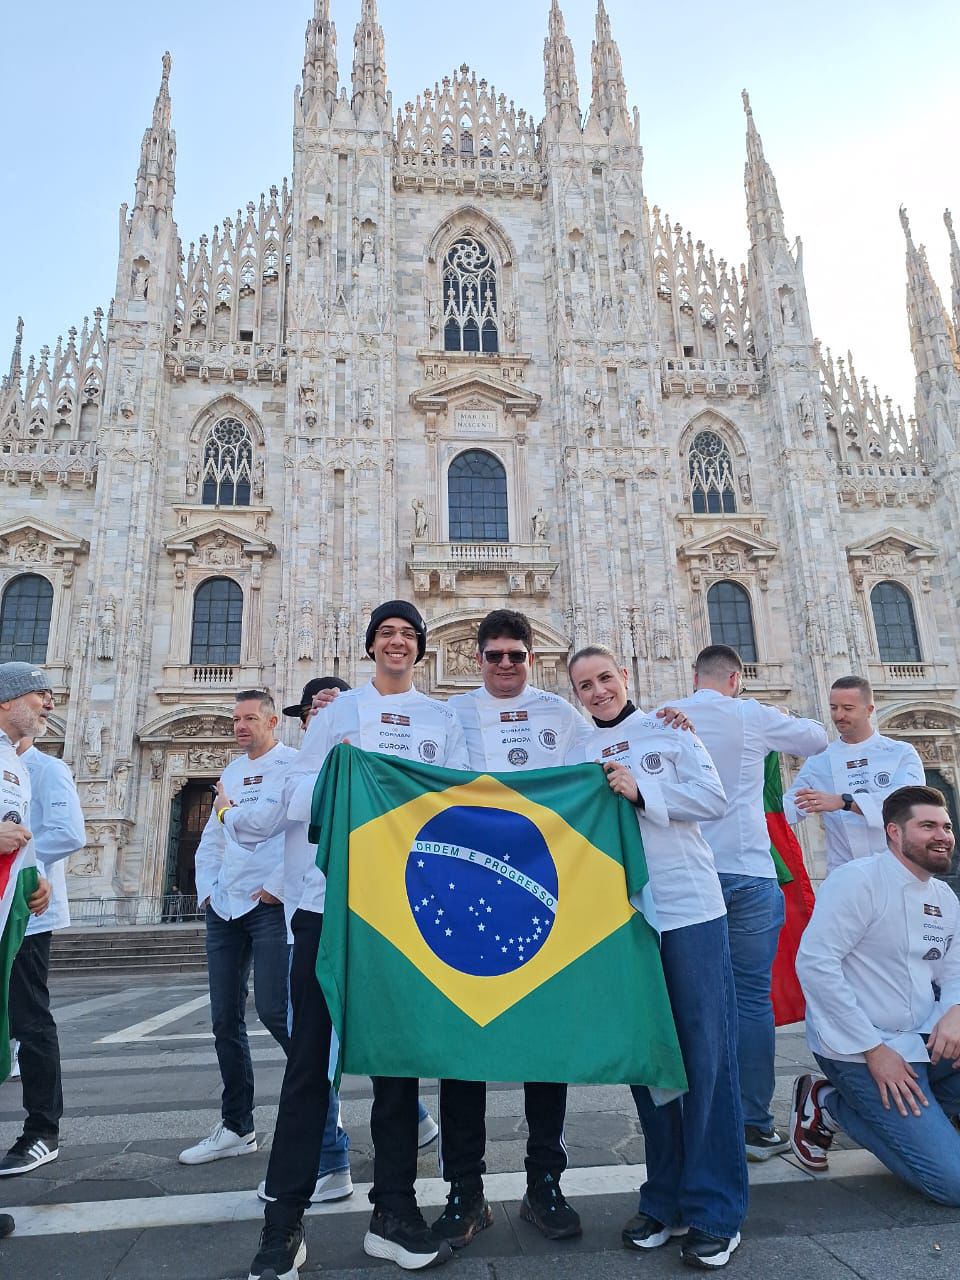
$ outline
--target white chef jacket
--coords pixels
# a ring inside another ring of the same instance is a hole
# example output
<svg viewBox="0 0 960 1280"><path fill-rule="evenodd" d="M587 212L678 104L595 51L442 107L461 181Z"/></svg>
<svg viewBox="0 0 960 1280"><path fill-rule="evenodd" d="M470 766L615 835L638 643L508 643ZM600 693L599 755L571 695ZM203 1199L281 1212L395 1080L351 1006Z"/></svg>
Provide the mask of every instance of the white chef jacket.
<svg viewBox="0 0 960 1280"><path fill-rule="evenodd" d="M865 741L852 744L837 739L824 750L806 761L792 786L784 796L784 813L789 824L796 824L809 816L795 804L796 793L804 787L837 795L852 793L863 815L843 810L822 813L826 843L827 873L849 860L887 851L881 811L884 797L904 785L925 785L925 774L919 757L913 745L875 733Z"/></svg>
<svg viewBox="0 0 960 1280"><path fill-rule="evenodd" d="M448 706L413 689L399 694L381 695L373 683L340 693L333 703L310 719L299 750L289 764L280 790L272 789L246 820L260 822L260 829L283 832L288 824L301 826L302 836L288 842L284 852L284 898L288 920L297 909L322 913L325 899L325 877L315 864L316 847L307 840L315 781L331 748L345 741L361 749L397 758L418 760L447 768L465 770L469 767L462 729ZM225 815L225 825L238 821L233 810Z"/></svg>
<svg viewBox="0 0 960 1280"><path fill-rule="evenodd" d="M19 757L29 771L32 794L30 819L39 873L50 881L53 890L50 905L42 916L31 916L25 933L29 936L69 927L70 921L65 874L65 861L70 854L84 847L86 840L84 820L74 780L68 766L60 759L42 752L34 744Z"/></svg>
<svg viewBox="0 0 960 1280"><path fill-rule="evenodd" d="M198 903L209 897L211 907L224 920L242 917L258 904L251 896L275 876L283 857L283 836L274 836L248 848L232 837L230 829L216 817L216 803L202 832L195 859ZM297 751L278 742L271 750L253 761L245 754L231 761L220 776L227 796L238 807L251 806L256 803L265 782L273 771L284 766Z"/></svg>
<svg viewBox="0 0 960 1280"><path fill-rule="evenodd" d="M701 834L698 820L722 817L726 809L726 799L717 770L701 740L692 732L672 729L654 715L636 711L613 727L596 727L588 741L573 748L564 763L620 761L628 766L636 779L645 807L636 809L644 845L658 928L662 932L717 919L725 914L725 905L711 851Z"/></svg>
<svg viewBox="0 0 960 1280"><path fill-rule="evenodd" d="M960 921L960 904L952 890L937 878L920 879L888 850L840 866L821 886L811 920L802 936L795 967L807 1001L806 1026L809 1047L824 1058L864 1062L864 1051L884 1042L912 1063L929 1061L921 1034L929 1032L945 1010L960 1003L960 945L955 945ZM934 997L933 982L941 988L940 1002Z"/></svg>
<svg viewBox="0 0 960 1280"><path fill-rule="evenodd" d="M0 819L15 822L31 830L31 783L28 769L18 756L14 744L6 734L0 729ZM32 840L22 851L26 854L25 859L14 859L13 869L17 870L24 865L34 865L35 851Z"/></svg>
<svg viewBox="0 0 960 1280"><path fill-rule="evenodd" d="M706 687L685 698L670 701L669 705L685 711L715 764L728 802L725 816L701 823L701 833L713 852L717 873L776 879L763 803L765 759L769 751L785 752L803 757L823 750L827 740L826 730L818 721L793 717L751 698L732 698Z"/></svg>
<svg viewBox="0 0 960 1280"><path fill-rule="evenodd" d="M590 741L593 727L566 701L558 695L527 686L521 694L510 698L496 698L482 686L473 691L450 698L447 705L454 711L463 727L471 769L495 772L549 768L563 764L570 749Z"/></svg>

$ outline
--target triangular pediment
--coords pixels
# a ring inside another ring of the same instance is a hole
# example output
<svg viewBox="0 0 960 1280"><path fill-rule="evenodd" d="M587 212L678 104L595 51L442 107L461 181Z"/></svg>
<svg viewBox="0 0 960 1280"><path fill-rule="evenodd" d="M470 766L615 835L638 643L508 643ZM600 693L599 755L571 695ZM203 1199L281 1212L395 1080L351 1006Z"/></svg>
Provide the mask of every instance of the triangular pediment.
<svg viewBox="0 0 960 1280"><path fill-rule="evenodd" d="M178 530L163 539L163 546L169 554L184 552L190 555L198 554L203 548L215 543L237 547L242 554L272 555L275 550L274 544L268 540L251 534L246 530L222 518L216 517L202 523Z"/></svg>
<svg viewBox="0 0 960 1280"><path fill-rule="evenodd" d="M88 552L89 542L46 521L31 516L9 521L0 527L0 547L32 539L50 544L57 551Z"/></svg>
<svg viewBox="0 0 960 1280"><path fill-rule="evenodd" d="M488 408L501 408L506 412L532 416L539 410L542 397L486 371L464 370L451 377L430 384L412 393L410 397L411 406L422 411L444 412L453 407L464 407L466 401L477 398Z"/></svg>
<svg viewBox="0 0 960 1280"><path fill-rule="evenodd" d="M939 549L927 541L898 527L891 526L847 546L847 557L853 559L858 559L880 555L900 554L908 561L918 562L936 558L940 553Z"/></svg>
<svg viewBox="0 0 960 1280"><path fill-rule="evenodd" d="M715 555L740 555L749 561L762 562L771 559L778 554L779 549L776 544L748 530L727 526L684 544L677 551L681 558L692 560Z"/></svg>

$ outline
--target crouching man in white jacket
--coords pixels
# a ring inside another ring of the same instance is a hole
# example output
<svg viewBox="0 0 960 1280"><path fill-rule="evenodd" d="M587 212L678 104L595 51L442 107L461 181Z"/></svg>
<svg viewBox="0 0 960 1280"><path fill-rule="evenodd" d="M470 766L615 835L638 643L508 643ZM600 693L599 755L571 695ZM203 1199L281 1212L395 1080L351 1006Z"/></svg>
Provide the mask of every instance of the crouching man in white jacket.
<svg viewBox="0 0 960 1280"><path fill-rule="evenodd" d="M955 838L942 793L925 786L904 786L886 797L882 807L888 851L839 866L823 884L797 956L797 971L807 1002L807 1038L825 1077L800 1076L795 1082L790 1141L800 1161L812 1170L826 1170L828 1150L837 1131L843 1131L874 1154L896 1175L937 1203L960 1206L960 1140L949 1119L960 1112L960 949L955 943L960 929L960 905L952 890L935 876L949 871Z"/></svg>

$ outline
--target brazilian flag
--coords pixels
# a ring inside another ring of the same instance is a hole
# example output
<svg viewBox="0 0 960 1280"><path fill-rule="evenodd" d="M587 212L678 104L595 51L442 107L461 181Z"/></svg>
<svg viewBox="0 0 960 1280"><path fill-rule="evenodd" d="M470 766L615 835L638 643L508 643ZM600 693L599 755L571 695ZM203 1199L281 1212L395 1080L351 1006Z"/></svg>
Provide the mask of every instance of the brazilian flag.
<svg viewBox="0 0 960 1280"><path fill-rule="evenodd" d="M315 786L309 839L318 845L317 865L327 876L325 918L316 971L341 1043L342 1071L391 1076L431 1076L499 1081L551 1080L575 1083L636 1083L677 1092L687 1087L654 932L640 909L648 879L642 841L632 805L613 794L597 764L506 774L473 774L391 759L341 744L331 752Z"/></svg>

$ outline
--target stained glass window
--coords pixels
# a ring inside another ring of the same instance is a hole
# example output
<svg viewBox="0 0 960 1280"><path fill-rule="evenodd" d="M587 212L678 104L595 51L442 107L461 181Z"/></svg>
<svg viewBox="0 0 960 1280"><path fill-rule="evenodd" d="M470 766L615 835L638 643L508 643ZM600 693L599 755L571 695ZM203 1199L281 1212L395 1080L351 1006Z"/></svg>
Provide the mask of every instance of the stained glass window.
<svg viewBox="0 0 960 1280"><path fill-rule="evenodd" d="M502 464L490 453L480 450L470 450L457 456L450 465L448 476L449 534L450 541L507 541L509 536L506 473Z"/></svg>
<svg viewBox="0 0 960 1280"><path fill-rule="evenodd" d="M243 596L240 586L231 579L214 577L199 585L194 597L194 603L190 663L196 665L227 665L240 663Z"/></svg>
<svg viewBox="0 0 960 1280"><path fill-rule="evenodd" d="M720 581L709 589L707 596L711 643L727 645L735 649L745 663L754 663L758 660L749 594L743 587L733 581Z"/></svg>

